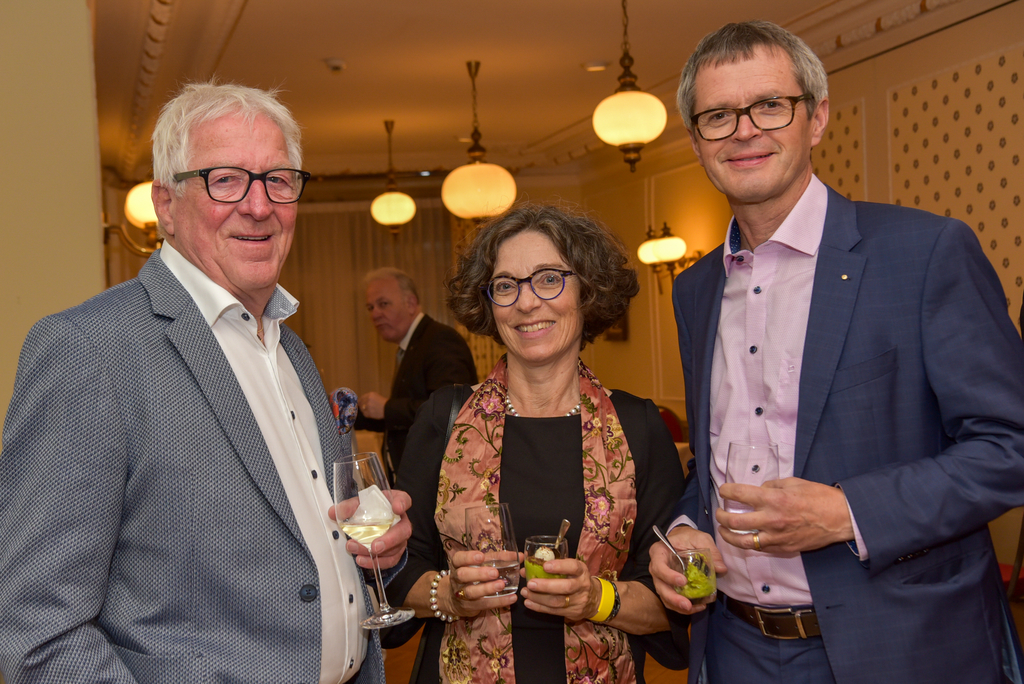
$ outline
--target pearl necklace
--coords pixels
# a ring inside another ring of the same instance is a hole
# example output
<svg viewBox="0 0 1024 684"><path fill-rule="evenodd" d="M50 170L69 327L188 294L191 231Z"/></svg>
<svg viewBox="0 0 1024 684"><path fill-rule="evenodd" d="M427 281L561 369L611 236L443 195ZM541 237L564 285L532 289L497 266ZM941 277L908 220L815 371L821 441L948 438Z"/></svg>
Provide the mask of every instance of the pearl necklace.
<svg viewBox="0 0 1024 684"><path fill-rule="evenodd" d="M512 404L508 395L506 395L505 400L506 413L517 417L521 417ZM578 402L575 407L565 414L566 417L570 417L579 414L582 405Z"/></svg>

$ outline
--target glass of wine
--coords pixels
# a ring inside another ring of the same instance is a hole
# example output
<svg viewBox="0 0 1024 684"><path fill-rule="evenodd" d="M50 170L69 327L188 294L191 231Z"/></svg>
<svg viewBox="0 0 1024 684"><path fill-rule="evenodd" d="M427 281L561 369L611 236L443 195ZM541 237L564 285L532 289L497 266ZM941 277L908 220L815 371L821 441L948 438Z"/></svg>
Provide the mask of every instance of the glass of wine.
<svg viewBox="0 0 1024 684"><path fill-rule="evenodd" d="M519 556L508 503L474 506L465 509L467 549L481 551L484 555L484 561L481 566L495 567L499 573L499 577L506 585L493 596L501 596L516 592L519 584Z"/></svg>
<svg viewBox="0 0 1024 684"><path fill-rule="evenodd" d="M378 611L360 623L365 629L378 629L399 624L413 618L414 610L391 607L387 600L378 560L371 544L401 519L393 513L389 497L390 487L378 455L372 451L343 456L334 462L334 489L335 501L338 505L339 526L346 535L362 544L370 551L379 597Z"/></svg>

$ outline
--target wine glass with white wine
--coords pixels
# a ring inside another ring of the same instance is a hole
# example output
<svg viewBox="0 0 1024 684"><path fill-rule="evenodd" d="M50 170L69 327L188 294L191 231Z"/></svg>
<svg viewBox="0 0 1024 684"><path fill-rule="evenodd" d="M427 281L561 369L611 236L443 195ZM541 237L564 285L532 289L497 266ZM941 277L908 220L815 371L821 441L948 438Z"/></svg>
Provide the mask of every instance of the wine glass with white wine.
<svg viewBox="0 0 1024 684"><path fill-rule="evenodd" d="M369 549L374 570L379 598L379 610L360 623L365 629L378 629L393 626L411 619L414 615L414 610L391 607L387 600L378 560L372 546L374 541L401 519L393 513L389 497L390 487L378 455L372 451L343 456L334 462L334 492L339 514L352 508L358 499L358 506L344 519L337 522L344 533Z"/></svg>

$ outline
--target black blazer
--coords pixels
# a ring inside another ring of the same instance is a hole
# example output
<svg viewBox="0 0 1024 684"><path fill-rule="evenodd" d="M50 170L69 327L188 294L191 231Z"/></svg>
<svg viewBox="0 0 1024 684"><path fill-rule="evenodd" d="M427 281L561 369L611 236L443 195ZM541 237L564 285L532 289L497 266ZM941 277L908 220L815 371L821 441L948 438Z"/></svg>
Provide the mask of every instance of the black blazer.
<svg viewBox="0 0 1024 684"><path fill-rule="evenodd" d="M368 419L359 415L354 428L385 432L385 448L397 470L403 454L408 431L420 406L440 387L459 383L473 386L477 381L475 364L467 343L456 330L425 315L415 330L393 380L390 396L385 405L385 416L383 420Z"/></svg>

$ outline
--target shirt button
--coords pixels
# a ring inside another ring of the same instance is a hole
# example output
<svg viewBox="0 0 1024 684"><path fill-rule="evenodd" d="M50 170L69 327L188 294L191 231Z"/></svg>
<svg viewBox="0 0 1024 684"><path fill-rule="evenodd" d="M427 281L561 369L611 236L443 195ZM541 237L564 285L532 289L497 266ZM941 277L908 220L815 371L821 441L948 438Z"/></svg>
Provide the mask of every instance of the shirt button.
<svg viewBox="0 0 1024 684"><path fill-rule="evenodd" d="M749 348L749 352L752 354L756 353L758 348L756 347L758 346L752 346Z"/></svg>
<svg viewBox="0 0 1024 684"><path fill-rule="evenodd" d="M349 594L349 602L351 605L354 601L354 596L353 594Z"/></svg>
<svg viewBox="0 0 1024 684"><path fill-rule="evenodd" d="M247 313L243 312L241 316L243 320L248 321L250 320L250 315Z"/></svg>
<svg viewBox="0 0 1024 684"><path fill-rule="evenodd" d="M333 534L333 538L336 539L336 540L340 538L340 534L339 531L335 530L331 533Z"/></svg>
<svg viewBox="0 0 1024 684"><path fill-rule="evenodd" d="M751 471L754 473L758 473L760 469L760 466L756 464L752 466Z"/></svg>
<svg viewBox="0 0 1024 684"><path fill-rule="evenodd" d="M354 659L350 659L349 669L351 669L354 665Z"/></svg>
<svg viewBox="0 0 1024 684"><path fill-rule="evenodd" d="M317 479L318 478L318 474L316 470L315 469L311 471L313 479Z"/></svg>
<svg viewBox="0 0 1024 684"><path fill-rule="evenodd" d="M744 260L744 256L741 255L741 256L736 257L736 261L739 262L743 262Z"/></svg>
<svg viewBox="0 0 1024 684"><path fill-rule="evenodd" d="M760 294L762 290L763 289L759 286L755 286L752 291L756 294Z"/></svg>
<svg viewBox="0 0 1024 684"><path fill-rule="evenodd" d="M764 594L770 593L771 589L769 585L766 584L762 585L761 590Z"/></svg>
<svg viewBox="0 0 1024 684"><path fill-rule="evenodd" d="M310 602L316 599L318 595L318 590L313 584L306 584L301 587L299 595L301 600L304 602Z"/></svg>
<svg viewBox="0 0 1024 684"><path fill-rule="evenodd" d="M762 407L757 407L754 412L758 416L762 415L764 411Z"/></svg>

